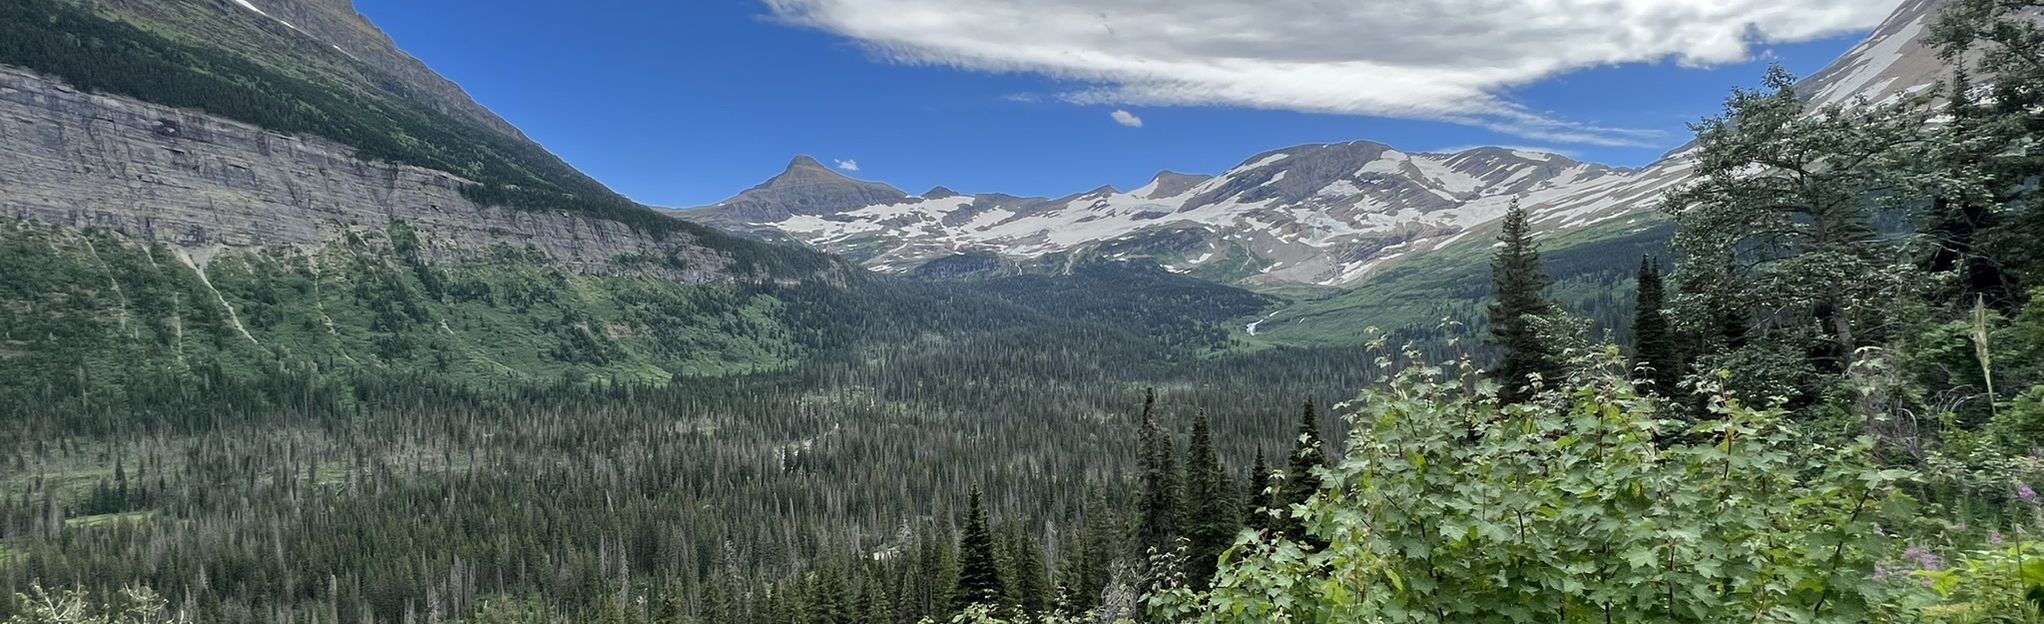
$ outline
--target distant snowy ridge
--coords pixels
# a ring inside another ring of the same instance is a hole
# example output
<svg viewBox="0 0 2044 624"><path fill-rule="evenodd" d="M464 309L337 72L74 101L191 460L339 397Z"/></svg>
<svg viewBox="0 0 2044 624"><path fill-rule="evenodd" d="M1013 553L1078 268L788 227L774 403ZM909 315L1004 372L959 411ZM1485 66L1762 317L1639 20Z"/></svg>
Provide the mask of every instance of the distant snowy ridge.
<svg viewBox="0 0 2044 624"><path fill-rule="evenodd" d="M1152 258L1170 270L1252 285L1305 284L1350 287L1397 263L1462 242L1496 221L1515 200L1530 208L1537 226L1550 233L1577 229L1652 210L1666 193L1691 179L1694 157L1685 148L1643 169L1627 170L1580 162L1555 154L1500 148L1480 148L1449 154L1407 153L1379 143L1359 142L1302 146L1262 153L1215 177L1164 173L1132 192L1105 188L1057 199L958 194L942 188L914 197L882 184L852 180L805 157L796 159L785 173L726 202L682 213L685 217L731 229L791 237L886 272L910 272L932 260L968 253L990 253L1020 261L1065 255L1115 259ZM1818 105L1888 98L1939 83L1945 70L1936 53L1918 41L1936 15L1941 0L1910 0L1857 47L1803 84L1804 92Z"/></svg>

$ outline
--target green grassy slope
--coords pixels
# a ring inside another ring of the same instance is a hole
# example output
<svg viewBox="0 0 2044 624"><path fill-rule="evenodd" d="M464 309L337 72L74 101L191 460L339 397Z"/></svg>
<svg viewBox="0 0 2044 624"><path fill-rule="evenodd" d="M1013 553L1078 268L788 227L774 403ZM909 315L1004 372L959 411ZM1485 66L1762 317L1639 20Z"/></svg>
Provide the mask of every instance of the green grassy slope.
<svg viewBox="0 0 2044 624"><path fill-rule="evenodd" d="M311 368L328 375L372 371L426 374L467 384L586 377L660 383L676 375L707 375L780 367L821 344L814 332L800 332L786 301L801 289L727 284L690 286L659 278L655 271L611 276L581 275L534 252L503 246L487 261L431 265L410 252L402 224L381 235L353 237L311 254L270 250L229 252L201 267L178 250L101 231L80 232L18 221L0 224L0 392L88 402L68 387L124 387L118 380L175 379L205 372L249 380L279 368Z"/></svg>
<svg viewBox="0 0 2044 624"><path fill-rule="evenodd" d="M1257 335L1245 340L1251 347L1355 344L1364 340L1366 328L1374 327L1388 332L1423 335L1432 333L1443 320L1459 322L1474 330L1486 326L1483 308L1491 290L1489 262L1491 232L1485 230L1454 245L1391 268L1357 288L1322 297L1297 299L1258 325ZM1602 328L1616 328L1631 314L1632 282L1642 255L1665 256L1671 227L1657 216L1649 216L1598 225L1544 240L1544 257L1556 281L1549 294L1573 313L1588 316ZM1244 324L1260 319L1254 316L1238 319Z"/></svg>

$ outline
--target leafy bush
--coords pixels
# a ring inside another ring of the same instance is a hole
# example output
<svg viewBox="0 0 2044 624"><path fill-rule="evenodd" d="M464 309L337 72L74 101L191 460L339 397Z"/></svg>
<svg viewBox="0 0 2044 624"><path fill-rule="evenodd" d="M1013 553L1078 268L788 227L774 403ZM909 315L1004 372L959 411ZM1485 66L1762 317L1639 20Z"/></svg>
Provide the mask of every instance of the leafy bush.
<svg viewBox="0 0 2044 624"><path fill-rule="evenodd" d="M7 620L5 624L184 624L189 621L183 615L170 613L163 599L146 586L132 586L124 588L105 604L94 604L89 593L83 590L64 590L53 592L34 584L27 595L17 594L14 600L23 605L22 611Z"/></svg>
<svg viewBox="0 0 2044 624"><path fill-rule="evenodd" d="M1996 545L1967 553L1953 565L1945 566L1940 561L1917 573L1945 604L1926 609L1926 619L1939 622L2044 622L2044 543L2028 542L2009 545Z"/></svg>
<svg viewBox="0 0 2044 624"><path fill-rule="evenodd" d="M1306 504L1289 510L1329 547L1317 551L1286 540L1244 535L1208 593L1177 589L1152 597L1152 610L1163 619L1209 622L1860 622L1904 620L1916 602L1907 584L1873 579L1888 544L1875 522L1907 508L1896 486L1912 474L1873 465L1869 440L1832 448L1800 435L1782 411L1749 406L1721 391L1712 391L1709 420L1684 432L1663 417L1666 405L1634 393L1614 352L1606 364L1534 404L1501 406L1465 359L1455 371L1414 365L1352 403L1346 457L1323 474L1326 487Z"/></svg>

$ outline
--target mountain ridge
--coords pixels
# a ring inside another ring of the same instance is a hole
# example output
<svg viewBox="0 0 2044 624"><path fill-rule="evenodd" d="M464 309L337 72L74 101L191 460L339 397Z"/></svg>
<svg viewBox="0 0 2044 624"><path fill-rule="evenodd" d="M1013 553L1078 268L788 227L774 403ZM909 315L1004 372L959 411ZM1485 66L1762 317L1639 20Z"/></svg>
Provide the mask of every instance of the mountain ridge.
<svg viewBox="0 0 2044 624"><path fill-rule="evenodd" d="M1086 192L1055 199L1015 198L1006 195L885 197L859 206L846 201L828 210L776 211L755 205L746 213L719 204L675 213L729 230L798 240L884 272L911 273L923 263L958 253L993 253L1020 262L1061 255L1153 260L1173 270L1253 286L1355 286L1398 262L1460 244L1497 220L1514 200L1528 206L1538 227L1550 235L1626 219L1658 219L1651 211L1661 196L1690 178L1689 146L1676 148L1654 163L1634 169L1579 162L1556 154L1484 146L1451 153L1402 152L1389 145L1365 140L1286 147L1258 154L1217 175L1152 183L1129 193ZM1862 98L1879 101L1939 83L1944 65L1919 40L1943 3L1939 0L1909 0L1856 47L1801 84L1807 97L1820 107Z"/></svg>

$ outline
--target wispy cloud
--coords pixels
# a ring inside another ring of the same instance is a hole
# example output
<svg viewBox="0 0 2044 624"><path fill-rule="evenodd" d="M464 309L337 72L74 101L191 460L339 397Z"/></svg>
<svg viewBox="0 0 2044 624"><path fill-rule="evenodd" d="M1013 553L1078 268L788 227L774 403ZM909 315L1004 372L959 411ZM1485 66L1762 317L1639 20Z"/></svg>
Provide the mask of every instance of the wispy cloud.
<svg viewBox="0 0 2044 624"><path fill-rule="evenodd" d="M1527 110L1503 95L1507 90L1562 73L1603 65L1668 60L1692 67L1748 60L1766 43L1803 41L1874 26L1903 0L1891 0L1361 0L762 0L781 19L853 38L886 60L997 72L1026 72L1079 83L1061 97L1070 102L1119 106L1210 105L1446 121L1483 127L1533 141L1589 145L1645 145L1660 137L1633 129L1603 127Z"/></svg>
<svg viewBox="0 0 2044 624"><path fill-rule="evenodd" d="M1128 111L1119 109L1114 111L1110 115L1115 122L1123 126L1134 128L1141 128L1145 125L1142 118Z"/></svg>
<svg viewBox="0 0 2044 624"><path fill-rule="evenodd" d="M1573 159L1581 158L1581 152L1577 150L1535 145L1471 145L1460 145L1427 150L1429 152L1439 154L1453 154L1478 149L1504 149L1525 152L1551 154Z"/></svg>
<svg viewBox="0 0 2044 624"><path fill-rule="evenodd" d="M857 172L861 169L857 160L835 160L835 167L840 170L848 172Z"/></svg>

